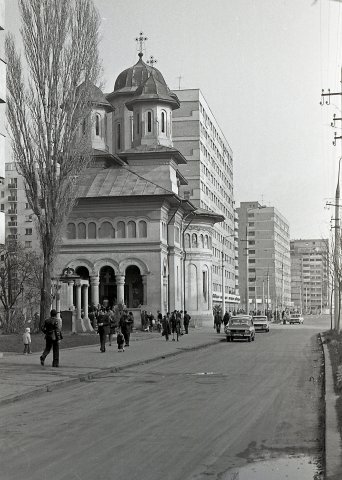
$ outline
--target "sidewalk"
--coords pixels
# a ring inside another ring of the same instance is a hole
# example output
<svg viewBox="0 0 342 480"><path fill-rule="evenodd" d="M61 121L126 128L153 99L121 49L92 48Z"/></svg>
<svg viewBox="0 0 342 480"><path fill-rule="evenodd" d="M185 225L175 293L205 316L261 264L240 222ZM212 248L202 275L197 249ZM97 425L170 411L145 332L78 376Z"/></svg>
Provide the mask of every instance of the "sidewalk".
<svg viewBox="0 0 342 480"><path fill-rule="evenodd" d="M60 350L60 368L52 368L52 351L46 360L44 368L40 364L40 352L25 356L21 354L5 353L0 360L0 404L8 403L52 390L56 388L98 376L107 371L114 371L159 359L176 355L184 351L199 349L219 342L224 339L224 334L218 334L207 326L195 329L189 329L189 335L181 336L179 342L172 342L172 335L167 343L162 336L150 338L146 337L135 338L132 333L130 345L123 353L118 353L116 342L110 346L106 345L106 353L100 353L100 344Z"/></svg>

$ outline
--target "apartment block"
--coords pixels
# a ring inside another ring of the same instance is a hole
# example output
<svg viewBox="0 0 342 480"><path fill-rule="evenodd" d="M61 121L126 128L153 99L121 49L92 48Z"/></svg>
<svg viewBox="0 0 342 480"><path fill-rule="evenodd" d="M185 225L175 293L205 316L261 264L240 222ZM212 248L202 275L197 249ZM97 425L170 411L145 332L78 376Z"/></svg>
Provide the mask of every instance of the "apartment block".
<svg viewBox="0 0 342 480"><path fill-rule="evenodd" d="M5 144L6 138L5 133L6 115L5 117L6 101L6 68L4 47L5 39L5 0L0 0L0 187L2 187L4 183L5 173ZM5 215L4 211L0 211L0 245L5 244Z"/></svg>
<svg viewBox="0 0 342 480"><path fill-rule="evenodd" d="M186 158L188 164L180 166L180 170L189 183L181 189L183 195L199 208L216 212L225 216L225 221L215 225L212 246L214 256L212 273L213 291L213 305L222 305L222 292L224 288L225 308L234 309L239 304L237 262L238 248L235 228L236 216L234 205L233 172L233 152L210 107L199 89L174 90L180 101L180 108L174 111L172 124L173 134L173 144Z"/></svg>
<svg viewBox="0 0 342 480"><path fill-rule="evenodd" d="M246 310L249 304L249 311L256 310L264 311L267 307L271 310L287 308L291 306L291 277L289 224L285 217L274 207L262 205L256 201L250 202L241 202L238 209L239 225L239 283L241 302L241 306Z"/></svg>
<svg viewBox="0 0 342 480"><path fill-rule="evenodd" d="M293 303L296 308L305 313L318 313L328 311L329 303L329 266L328 243L328 239L300 239L296 240L292 240L290 249L291 257L291 298Z"/></svg>

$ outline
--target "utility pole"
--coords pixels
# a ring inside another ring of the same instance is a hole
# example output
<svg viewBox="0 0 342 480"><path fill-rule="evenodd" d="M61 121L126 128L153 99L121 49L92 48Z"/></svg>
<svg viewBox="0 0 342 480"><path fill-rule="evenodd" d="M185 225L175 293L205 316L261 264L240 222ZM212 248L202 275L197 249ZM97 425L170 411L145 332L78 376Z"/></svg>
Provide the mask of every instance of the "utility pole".
<svg viewBox="0 0 342 480"><path fill-rule="evenodd" d="M262 287L262 298L263 312L265 316L265 283L263 278Z"/></svg>
<svg viewBox="0 0 342 480"><path fill-rule="evenodd" d="M269 283L269 269L267 272L267 310L269 316L269 300L270 296Z"/></svg>
<svg viewBox="0 0 342 480"><path fill-rule="evenodd" d="M338 175L335 197L335 237L334 260L334 328L339 334L340 328L340 295L339 278L340 256L340 164L342 156L342 141L341 143L341 156L339 160ZM322 88L321 99L320 105L330 105L331 96L340 96L340 117L336 117L335 113L331 125L334 128L336 121L342 121L342 66L340 73L341 92L331 92L329 88L326 94ZM336 140L342 140L342 135L339 135L339 137L336 132L334 134L333 145L336 146ZM324 100L326 96L327 100Z"/></svg>

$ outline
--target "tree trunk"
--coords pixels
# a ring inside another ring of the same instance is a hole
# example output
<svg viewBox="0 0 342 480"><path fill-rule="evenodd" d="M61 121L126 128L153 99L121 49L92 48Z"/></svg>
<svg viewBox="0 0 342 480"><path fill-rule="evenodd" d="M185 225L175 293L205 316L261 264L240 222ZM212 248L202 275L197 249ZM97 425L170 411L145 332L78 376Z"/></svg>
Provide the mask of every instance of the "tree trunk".
<svg viewBox="0 0 342 480"><path fill-rule="evenodd" d="M48 318L50 316L51 302L51 284L52 262L51 258L52 258L51 252L47 250L49 249L44 248L44 261L43 266L42 285L41 290L40 313L40 328L47 317Z"/></svg>

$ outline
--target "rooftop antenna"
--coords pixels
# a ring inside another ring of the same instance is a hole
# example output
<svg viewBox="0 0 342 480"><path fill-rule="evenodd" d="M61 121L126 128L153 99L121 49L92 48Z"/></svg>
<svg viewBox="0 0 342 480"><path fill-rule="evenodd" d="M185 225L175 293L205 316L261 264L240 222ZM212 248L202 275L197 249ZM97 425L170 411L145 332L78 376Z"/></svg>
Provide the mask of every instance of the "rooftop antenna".
<svg viewBox="0 0 342 480"><path fill-rule="evenodd" d="M178 80L178 90L180 90L181 86L181 79L184 78L180 75L177 77L176 77Z"/></svg>
<svg viewBox="0 0 342 480"><path fill-rule="evenodd" d="M138 54L140 58L143 56L143 51L145 48L145 43L148 39L148 37L144 35L145 34L141 31L140 30L139 36L136 37L135 40L136 41L138 46L139 54Z"/></svg>

